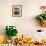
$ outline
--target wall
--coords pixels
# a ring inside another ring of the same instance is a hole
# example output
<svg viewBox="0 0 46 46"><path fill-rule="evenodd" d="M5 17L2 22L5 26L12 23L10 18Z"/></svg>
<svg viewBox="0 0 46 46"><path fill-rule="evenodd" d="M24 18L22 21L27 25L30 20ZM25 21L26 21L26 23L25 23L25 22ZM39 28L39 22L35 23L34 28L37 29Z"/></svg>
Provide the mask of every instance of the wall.
<svg viewBox="0 0 46 46"><path fill-rule="evenodd" d="M36 29L42 29L46 30L45 28L43 28L39 27L38 23L36 22L35 17L36 15L41 13L41 11L39 7L43 5L46 5L46 0L0 0L0 34L2 34L3 33L4 35L4 30L6 25L15 25L17 27L18 31L19 31L18 36L21 36L23 34L25 36L31 36L32 34L36 34ZM17 4L22 5L22 17L12 17L12 5L19 5ZM41 37L41 36L40 35L40 37Z"/></svg>

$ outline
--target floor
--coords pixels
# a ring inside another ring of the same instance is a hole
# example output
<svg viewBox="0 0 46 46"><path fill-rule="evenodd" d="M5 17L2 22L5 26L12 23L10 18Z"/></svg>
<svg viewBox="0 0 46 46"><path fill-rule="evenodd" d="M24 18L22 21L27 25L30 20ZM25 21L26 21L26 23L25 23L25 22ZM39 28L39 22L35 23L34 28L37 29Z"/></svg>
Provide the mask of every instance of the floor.
<svg viewBox="0 0 46 46"><path fill-rule="evenodd" d="M31 45L27 44L23 44L25 45L14 45L17 46L46 46L46 44L42 45L37 45L29 44Z"/></svg>

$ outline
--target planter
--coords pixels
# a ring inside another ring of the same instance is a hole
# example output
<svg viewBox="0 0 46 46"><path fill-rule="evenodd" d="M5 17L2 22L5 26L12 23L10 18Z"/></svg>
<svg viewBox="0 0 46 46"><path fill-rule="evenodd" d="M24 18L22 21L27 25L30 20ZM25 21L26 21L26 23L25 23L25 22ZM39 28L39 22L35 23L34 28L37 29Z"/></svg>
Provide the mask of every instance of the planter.
<svg viewBox="0 0 46 46"><path fill-rule="evenodd" d="M42 28L43 27L46 27L46 20L43 20L41 23Z"/></svg>

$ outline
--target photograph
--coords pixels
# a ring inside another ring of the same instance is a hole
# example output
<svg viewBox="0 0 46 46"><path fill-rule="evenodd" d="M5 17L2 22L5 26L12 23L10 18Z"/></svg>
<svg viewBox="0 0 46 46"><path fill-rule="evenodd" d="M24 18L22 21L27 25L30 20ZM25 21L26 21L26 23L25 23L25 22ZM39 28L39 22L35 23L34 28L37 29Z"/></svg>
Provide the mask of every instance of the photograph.
<svg viewBox="0 0 46 46"><path fill-rule="evenodd" d="M46 46L46 0L0 0L0 46Z"/></svg>
<svg viewBox="0 0 46 46"><path fill-rule="evenodd" d="M12 16L15 17L21 17L22 15L22 5L12 5Z"/></svg>

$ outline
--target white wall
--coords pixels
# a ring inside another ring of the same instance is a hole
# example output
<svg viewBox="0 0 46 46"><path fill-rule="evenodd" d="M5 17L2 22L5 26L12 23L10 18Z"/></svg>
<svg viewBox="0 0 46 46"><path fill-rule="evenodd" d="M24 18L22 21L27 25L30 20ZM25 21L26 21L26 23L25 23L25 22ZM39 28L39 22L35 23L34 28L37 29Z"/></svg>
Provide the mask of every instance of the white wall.
<svg viewBox="0 0 46 46"><path fill-rule="evenodd" d="M1 34L4 33L4 29L6 25L15 25L17 28L19 32L18 34L20 36L22 34L26 36L31 36L31 34L36 33L36 29L41 29L36 21L35 18L37 14L40 14L41 13L40 8L39 8L41 5L46 5L46 0L0 0L0 32ZM22 5L22 17L12 17L12 5ZM43 28L44 29L44 28ZM46 29L45 29L46 30ZM1 32L2 32L2 33Z"/></svg>

